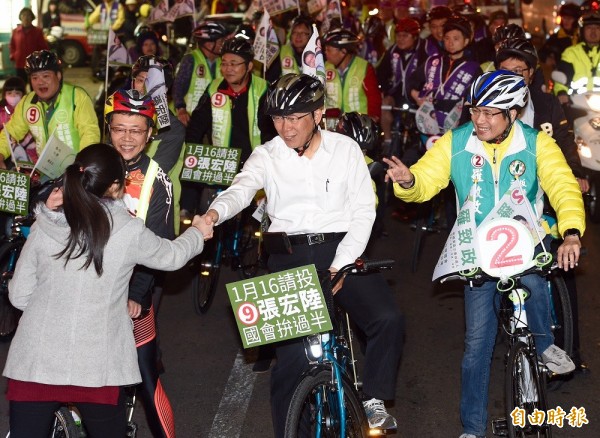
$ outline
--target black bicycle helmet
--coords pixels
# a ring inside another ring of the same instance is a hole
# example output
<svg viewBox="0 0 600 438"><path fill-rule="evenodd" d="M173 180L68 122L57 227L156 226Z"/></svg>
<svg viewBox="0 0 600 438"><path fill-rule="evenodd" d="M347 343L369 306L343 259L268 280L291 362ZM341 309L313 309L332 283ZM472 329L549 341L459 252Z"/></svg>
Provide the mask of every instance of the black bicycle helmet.
<svg viewBox="0 0 600 438"><path fill-rule="evenodd" d="M518 108L523 108L527 103L529 93L523 77L512 72L504 70L498 70L485 73L477 78L471 86L470 92L467 97L468 104L474 107L484 106L507 110Z"/></svg>
<svg viewBox="0 0 600 438"><path fill-rule="evenodd" d="M47 70L58 72L62 71L62 62L55 52L47 50L33 51L26 59L25 64L25 70L27 74L30 74L41 71L49 71Z"/></svg>
<svg viewBox="0 0 600 438"><path fill-rule="evenodd" d="M215 41L219 39L224 38L229 34L226 28L220 23L212 21L205 21L200 23L193 31L193 36L196 41L204 42L205 41Z"/></svg>
<svg viewBox="0 0 600 438"><path fill-rule="evenodd" d="M574 18L577 19L581 16L581 7L574 3L570 2L564 4L560 6L558 13L559 16L569 16Z"/></svg>
<svg viewBox="0 0 600 438"><path fill-rule="evenodd" d="M435 20L440 19L446 19L450 18L453 14L452 10L449 7L445 6L437 6L435 7L434 7L428 12L427 17L427 21Z"/></svg>
<svg viewBox="0 0 600 438"><path fill-rule="evenodd" d="M162 68L164 73L166 87L170 88L173 83L173 67L170 61L166 59L157 56L151 55L141 55L138 59L132 66L132 73L131 77L135 78L140 72L145 71L145 72L149 71L152 60L155 64L159 64Z"/></svg>
<svg viewBox="0 0 600 438"><path fill-rule="evenodd" d="M246 38L252 43L256 37L256 33L254 28L251 24L247 23L242 23L237 27L233 33L234 37L242 37Z"/></svg>
<svg viewBox="0 0 600 438"><path fill-rule="evenodd" d="M314 111L323 107L325 94L323 85L319 79L305 74L298 74L290 73L281 77L270 85L267 95L267 114L273 116L282 116L297 113L306 113Z"/></svg>
<svg viewBox="0 0 600 438"><path fill-rule="evenodd" d="M323 45L327 45L341 49L345 49L349 51L354 52L358 49L359 44L361 40L356 34L346 29L341 28L337 28L328 32L323 39Z"/></svg>
<svg viewBox="0 0 600 438"><path fill-rule="evenodd" d="M502 41L510 39L526 39L526 35L524 29L520 26L514 23L510 23L503 26L498 27L494 33L492 37L493 43L496 44Z"/></svg>
<svg viewBox="0 0 600 438"><path fill-rule="evenodd" d="M221 55L224 55L228 53L240 56L247 62L251 62L254 58L254 50L249 38L241 35L236 35L235 37L227 39L223 44L221 51Z"/></svg>
<svg viewBox="0 0 600 438"><path fill-rule="evenodd" d="M367 17L364 22L362 26L362 32L366 38L376 38L381 36L385 36L386 33L385 24L381 18L375 15Z"/></svg>
<svg viewBox="0 0 600 438"><path fill-rule="evenodd" d="M580 28L584 28L584 26L589 25L600 25L600 11L596 9L597 10L590 9L589 11L585 12L579 17L578 24Z"/></svg>
<svg viewBox="0 0 600 438"><path fill-rule="evenodd" d="M312 26L314 22L311 17L302 14L297 16L291 21L290 29L293 30L296 26L300 25L304 25L310 30L308 31L312 31Z"/></svg>
<svg viewBox="0 0 600 438"><path fill-rule="evenodd" d="M509 39L501 42L499 47L496 52L495 64L497 68L504 61L511 58L523 59L529 68L536 68L538 63L538 56L535 48L529 40L523 39Z"/></svg>
<svg viewBox="0 0 600 438"><path fill-rule="evenodd" d="M364 151L371 152L375 147L380 135L379 127L370 116L356 112L349 112L343 114L340 118L336 130L337 132L345 135L355 140Z"/></svg>
<svg viewBox="0 0 600 438"><path fill-rule="evenodd" d="M461 32L464 36L470 40L472 37L472 30L471 25L468 19L462 16L456 16L456 15L449 18L444 24L443 30L444 34L452 30L457 30Z"/></svg>

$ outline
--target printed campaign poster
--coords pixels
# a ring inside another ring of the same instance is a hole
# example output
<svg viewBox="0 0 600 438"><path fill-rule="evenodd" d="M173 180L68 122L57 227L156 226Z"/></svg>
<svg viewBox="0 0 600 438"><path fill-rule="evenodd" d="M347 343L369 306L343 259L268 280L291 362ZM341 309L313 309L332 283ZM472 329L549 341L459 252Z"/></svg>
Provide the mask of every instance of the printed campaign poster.
<svg viewBox="0 0 600 438"><path fill-rule="evenodd" d="M131 64L131 60L127 49L120 39L115 33L112 29L109 30L108 45L108 58L109 64L114 65L127 65Z"/></svg>
<svg viewBox="0 0 600 438"><path fill-rule="evenodd" d="M157 64L155 60L151 60L145 85L147 94L149 94L152 98L156 109L158 128L161 129L170 126L169 110L167 98L166 94L167 92L164 75L164 71L161 65Z"/></svg>
<svg viewBox="0 0 600 438"><path fill-rule="evenodd" d="M331 331L332 325L316 270L313 264L284 271L227 284L227 290L244 348L248 348L295 338Z"/></svg>
<svg viewBox="0 0 600 438"><path fill-rule="evenodd" d="M260 23L257 29L256 35L253 47L255 54L255 59L263 64L268 68L276 58L279 52L279 42L275 32L271 25L269 12L265 10Z"/></svg>
<svg viewBox="0 0 600 438"><path fill-rule="evenodd" d="M175 0L175 2L171 8L168 12L166 16L166 21L173 21L181 17L186 16L192 15L195 13L194 0Z"/></svg>
<svg viewBox="0 0 600 438"><path fill-rule="evenodd" d="M325 77L326 79L324 59L318 32L315 24L313 24L313 32L302 54L302 73L307 74L311 76L316 77L325 85Z"/></svg>
<svg viewBox="0 0 600 438"><path fill-rule="evenodd" d="M184 159L184 165L180 179L185 181L196 182L211 185L220 185L229 186L238 172L239 164L241 156L241 148L233 148L187 143Z"/></svg>
<svg viewBox="0 0 600 438"><path fill-rule="evenodd" d="M169 9L168 0L158 0L158 3L153 7L149 16L148 23L150 24L154 23L167 21L167 16Z"/></svg>
<svg viewBox="0 0 600 438"><path fill-rule="evenodd" d="M61 176L66 168L68 166L74 162L76 154L72 148L63 142L53 133L50 137L38 159L32 172L38 170L52 180Z"/></svg>
<svg viewBox="0 0 600 438"><path fill-rule="evenodd" d="M0 211L18 215L28 215L28 205L30 182L30 177L22 173L0 169Z"/></svg>

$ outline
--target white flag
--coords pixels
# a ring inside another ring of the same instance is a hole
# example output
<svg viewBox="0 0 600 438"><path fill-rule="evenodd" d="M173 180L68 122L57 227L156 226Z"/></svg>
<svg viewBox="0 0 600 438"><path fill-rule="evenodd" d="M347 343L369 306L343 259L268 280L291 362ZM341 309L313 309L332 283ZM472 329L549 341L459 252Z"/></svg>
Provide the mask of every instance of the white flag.
<svg viewBox="0 0 600 438"><path fill-rule="evenodd" d="M193 15L195 12L194 0L175 0L175 2L171 9L167 12L166 19L168 21L173 21L176 19L184 16Z"/></svg>
<svg viewBox="0 0 600 438"><path fill-rule="evenodd" d="M131 60L127 49L120 39L115 33L112 29L109 30L108 49L108 58L109 64L115 65L131 64Z"/></svg>
<svg viewBox="0 0 600 438"><path fill-rule="evenodd" d="M450 233L434 271L432 279L434 281L440 277L466 270L469 270L480 266L479 247L477 243L475 215L476 206L475 202L477 190L477 184L473 184L467 199L458 213L456 221Z"/></svg>
<svg viewBox="0 0 600 438"><path fill-rule="evenodd" d="M321 32L324 34L333 29L334 27L332 22L338 21L336 28L337 27L341 26L341 22L342 18L341 8L339 0L329 0L327 6L325 13L325 17L323 23L321 27Z"/></svg>
<svg viewBox="0 0 600 438"><path fill-rule="evenodd" d="M302 73L318 78L325 85L325 70L324 59L317 29L315 24L313 24L313 32L302 54Z"/></svg>
<svg viewBox="0 0 600 438"><path fill-rule="evenodd" d="M169 7L168 6L168 0L159 0L158 4L152 8L150 15L148 19L148 23L150 24L158 22L162 22L167 21L167 16Z"/></svg>
<svg viewBox="0 0 600 438"><path fill-rule="evenodd" d="M156 110L158 127L159 129L170 126L169 112L168 103L166 95L167 91L164 76L164 72L162 66L154 61L156 60L151 60L147 78L146 81L146 87L147 93L152 97Z"/></svg>
<svg viewBox="0 0 600 438"><path fill-rule="evenodd" d="M258 61L262 63L268 68L276 58L279 52L279 42L275 32L271 25L270 16L267 10L265 9L260 23L257 29L256 36L254 42L254 50L255 54L254 58Z"/></svg>

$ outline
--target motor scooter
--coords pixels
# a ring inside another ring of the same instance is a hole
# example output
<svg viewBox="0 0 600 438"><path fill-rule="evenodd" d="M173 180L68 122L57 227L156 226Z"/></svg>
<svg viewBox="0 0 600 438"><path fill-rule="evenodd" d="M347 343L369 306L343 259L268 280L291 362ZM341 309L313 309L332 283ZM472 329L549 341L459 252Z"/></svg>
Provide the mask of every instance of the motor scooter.
<svg viewBox="0 0 600 438"><path fill-rule="evenodd" d="M584 196L588 216L593 223L600 223L600 208L597 198L600 187L600 90L590 91L585 88L570 89L570 97L571 101L570 112L575 114L572 121L576 143L582 166L586 172L589 181L590 189ZM567 78L565 74L559 71L553 71L552 76L553 81L563 84L567 84Z"/></svg>

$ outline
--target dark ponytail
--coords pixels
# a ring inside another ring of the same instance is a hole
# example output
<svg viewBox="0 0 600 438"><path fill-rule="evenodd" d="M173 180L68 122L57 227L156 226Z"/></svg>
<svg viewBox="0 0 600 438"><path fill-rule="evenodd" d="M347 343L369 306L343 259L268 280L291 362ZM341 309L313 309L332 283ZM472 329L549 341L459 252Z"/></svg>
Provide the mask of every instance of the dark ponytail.
<svg viewBox="0 0 600 438"><path fill-rule="evenodd" d="M87 269L93 261L98 276L102 275L103 269L103 252L110 236L112 221L110 214L100 201L114 182L118 183L121 188L124 184L126 171L126 166L120 154L109 145L99 143L88 146L78 153L74 163L67 168L64 174L63 189L63 207L66 219L70 227L70 232L66 247L56 257L65 257L65 265L70 260L85 256L85 261L83 269Z"/></svg>

